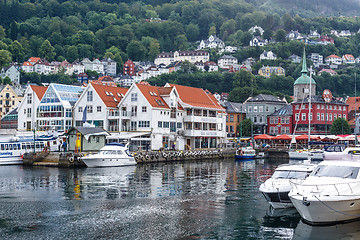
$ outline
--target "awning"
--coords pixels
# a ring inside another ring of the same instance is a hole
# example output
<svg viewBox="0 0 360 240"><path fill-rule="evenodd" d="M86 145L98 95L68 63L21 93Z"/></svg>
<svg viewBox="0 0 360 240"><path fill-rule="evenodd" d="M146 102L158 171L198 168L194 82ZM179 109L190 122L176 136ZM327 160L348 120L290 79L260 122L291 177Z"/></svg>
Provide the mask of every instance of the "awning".
<svg viewBox="0 0 360 240"><path fill-rule="evenodd" d="M145 135L150 134L150 132L123 132L121 133L111 134L111 135L106 137L106 139L130 139Z"/></svg>
<svg viewBox="0 0 360 240"><path fill-rule="evenodd" d="M254 137L255 140L260 140L258 139L263 140L269 140L273 139L273 137L269 135L265 134L260 135Z"/></svg>
<svg viewBox="0 0 360 240"><path fill-rule="evenodd" d="M283 135L279 135L277 136L272 138L272 140L291 140L292 138L292 137L286 134L281 134Z"/></svg>

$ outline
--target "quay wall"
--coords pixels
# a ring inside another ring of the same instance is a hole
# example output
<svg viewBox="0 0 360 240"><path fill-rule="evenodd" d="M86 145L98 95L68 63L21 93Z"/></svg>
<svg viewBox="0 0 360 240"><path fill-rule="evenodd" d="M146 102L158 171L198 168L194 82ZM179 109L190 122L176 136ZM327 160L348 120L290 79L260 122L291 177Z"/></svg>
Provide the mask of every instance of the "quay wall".
<svg viewBox="0 0 360 240"><path fill-rule="evenodd" d="M236 148L232 149L213 149L185 150L149 151L139 151L133 153L135 159L138 164L153 163L158 162L162 162L185 161L190 160L223 159L234 158L235 156ZM64 167L86 167L86 166L81 159L82 153L62 152L41 152L39 153L28 153L24 154L23 159L23 165L32 166L41 166Z"/></svg>

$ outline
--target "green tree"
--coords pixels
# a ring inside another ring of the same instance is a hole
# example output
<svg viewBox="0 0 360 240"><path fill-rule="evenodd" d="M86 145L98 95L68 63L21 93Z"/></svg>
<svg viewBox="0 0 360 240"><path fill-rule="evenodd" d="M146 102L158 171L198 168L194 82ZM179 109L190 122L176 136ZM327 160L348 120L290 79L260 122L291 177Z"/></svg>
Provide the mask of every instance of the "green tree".
<svg viewBox="0 0 360 240"><path fill-rule="evenodd" d="M7 50L0 50L0 69L7 64L11 63L12 59L11 53Z"/></svg>
<svg viewBox="0 0 360 240"><path fill-rule="evenodd" d="M187 39L192 42L196 42L194 41L198 40L200 30L198 25L196 24L190 23L190 24L186 26L185 30Z"/></svg>
<svg viewBox="0 0 360 240"><path fill-rule="evenodd" d="M281 29L280 29L276 31L275 36L275 40L279 42L284 42L286 39L286 34L285 30Z"/></svg>
<svg viewBox="0 0 360 240"><path fill-rule="evenodd" d="M186 50L188 47L188 43L187 39L185 35L178 35L175 39L174 43L175 49L180 50Z"/></svg>
<svg viewBox="0 0 360 240"><path fill-rule="evenodd" d="M245 70L241 70L237 72L236 72L234 76L234 79L233 84L234 88L241 87L245 87L245 86L249 87L253 86L255 82L255 78L253 74L252 73Z"/></svg>
<svg viewBox="0 0 360 240"><path fill-rule="evenodd" d="M55 49L48 40L45 40L41 46L39 51L40 57L47 59L49 61L55 60L54 59L56 54L55 53Z"/></svg>
<svg viewBox="0 0 360 240"><path fill-rule="evenodd" d="M6 76L2 81L2 82L4 85L9 84L11 84L11 80L9 76Z"/></svg>
<svg viewBox="0 0 360 240"><path fill-rule="evenodd" d="M12 54L13 58L16 62L18 62L22 61L25 53L23 48L21 44L16 40L10 45L10 50Z"/></svg>
<svg viewBox="0 0 360 240"><path fill-rule="evenodd" d="M346 119L342 118L336 118L338 119L334 120L330 128L330 133L335 135L342 134L351 134L351 130L350 125Z"/></svg>
<svg viewBox="0 0 360 240"><path fill-rule="evenodd" d="M79 58L78 52L78 48L75 46L69 46L67 49L66 54L66 58L67 56L68 61L72 62L77 59Z"/></svg>
<svg viewBox="0 0 360 240"><path fill-rule="evenodd" d="M158 55L160 52L160 45L158 41L156 40L155 40L151 42L149 48L148 56L150 61L154 61L154 60Z"/></svg>
<svg viewBox="0 0 360 240"><path fill-rule="evenodd" d="M128 45L126 49L127 53L128 53L129 57L130 58L136 61L139 61L144 60L147 52L147 50L140 41L132 40Z"/></svg>
<svg viewBox="0 0 360 240"><path fill-rule="evenodd" d="M5 28L4 27L0 25L0 40L6 37Z"/></svg>
<svg viewBox="0 0 360 240"><path fill-rule="evenodd" d="M211 26L209 30L208 36L212 36L211 35L215 36L216 34L216 27L215 26Z"/></svg>
<svg viewBox="0 0 360 240"><path fill-rule="evenodd" d="M252 121L249 119L247 118L243 120L237 127L238 132L240 133L241 130L241 136L248 136L248 137L252 136L251 132L252 126L251 128L252 124Z"/></svg>
<svg viewBox="0 0 360 240"><path fill-rule="evenodd" d="M231 102L235 102L242 103L250 96L252 92L252 88L250 87L237 87L232 90L231 90L229 94L229 99L227 99Z"/></svg>

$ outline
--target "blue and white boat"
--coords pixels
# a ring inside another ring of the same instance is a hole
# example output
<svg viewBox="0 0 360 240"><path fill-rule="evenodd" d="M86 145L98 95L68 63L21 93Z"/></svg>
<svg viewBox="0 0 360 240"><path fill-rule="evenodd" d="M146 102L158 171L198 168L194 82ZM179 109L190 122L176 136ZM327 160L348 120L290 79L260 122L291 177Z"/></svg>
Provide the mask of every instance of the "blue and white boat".
<svg viewBox="0 0 360 240"><path fill-rule="evenodd" d="M15 130L11 129L0 129L0 165L14 165L24 163L22 158L25 153L30 152L34 152L48 151L53 150L49 147L57 141L57 137L48 135L35 136L35 141L33 133L19 133Z"/></svg>
<svg viewBox="0 0 360 240"><path fill-rule="evenodd" d="M235 158L241 160L254 159L256 156L256 151L251 147L243 147L236 150Z"/></svg>

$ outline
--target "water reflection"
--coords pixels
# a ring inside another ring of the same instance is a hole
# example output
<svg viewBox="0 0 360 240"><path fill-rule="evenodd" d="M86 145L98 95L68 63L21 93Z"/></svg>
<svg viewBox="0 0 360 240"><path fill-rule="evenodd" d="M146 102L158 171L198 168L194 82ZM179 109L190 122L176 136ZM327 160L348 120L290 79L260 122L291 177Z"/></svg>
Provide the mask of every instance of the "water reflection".
<svg viewBox="0 0 360 240"><path fill-rule="evenodd" d="M301 221L300 221L298 225L295 230L294 240L311 239L323 240L334 239L349 239L356 240L360 239L360 222L356 221L349 223L341 224L330 226L311 226Z"/></svg>
<svg viewBox="0 0 360 240"><path fill-rule="evenodd" d="M186 239L190 238L215 239L290 239L294 236L298 237L303 231L298 232L300 218L295 209L276 211L270 209L268 204L258 190L259 185L265 180L270 177L278 165L284 163L286 159L259 159L251 161L199 161L193 162L148 164L128 167L69 169L35 167L9 166L0 167L0 238L36 239L41 238L56 239L84 239L88 238L117 239Z"/></svg>

